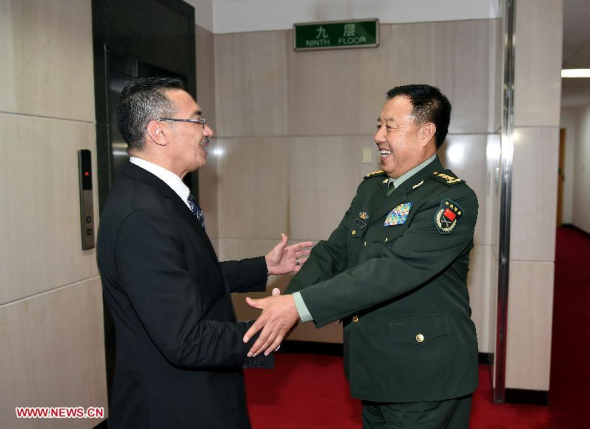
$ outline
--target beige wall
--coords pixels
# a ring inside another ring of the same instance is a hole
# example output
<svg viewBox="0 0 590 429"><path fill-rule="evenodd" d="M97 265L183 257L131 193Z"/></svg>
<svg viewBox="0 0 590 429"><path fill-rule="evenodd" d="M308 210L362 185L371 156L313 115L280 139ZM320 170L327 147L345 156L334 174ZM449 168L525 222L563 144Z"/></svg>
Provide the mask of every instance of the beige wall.
<svg viewBox="0 0 590 429"><path fill-rule="evenodd" d="M0 414L3 428L82 428L96 425L99 420L16 420L15 406L59 406L106 407L106 384L103 336L102 294L93 250L81 251L77 173L77 150L92 149L95 173L95 130L91 19L91 0L40 0L20 1L0 0L0 50L4 58L0 63L0 128L1 132L0 185L3 203L0 207L0 395Z"/></svg>
<svg viewBox="0 0 590 429"><path fill-rule="evenodd" d="M565 170L566 178L564 184L564 213L568 212L569 216L566 221L564 214L564 222L570 223L590 234L590 192L588 192L590 181L590 169L586 167L590 164L590 105L581 105L583 106L572 107L562 110L561 126L566 129L566 165Z"/></svg>
<svg viewBox="0 0 590 429"><path fill-rule="evenodd" d="M214 85L217 140L210 151L208 167L200 173L200 192L206 216L219 217L215 230L220 260L265 254L277 241L281 232L285 232L295 241L325 239L337 225L348 206L364 174L378 169L376 150L372 134L388 89L400 84L427 83L438 85L454 105L449 137L440 154L447 166L469 183L479 196L480 208L469 286L481 352L492 352L494 338L495 300L493 293L496 275L494 256L497 188L494 181L494 171L498 164L499 131L500 21L495 19L429 23L380 25L381 41L379 48L304 52L293 52L292 30L225 34L204 36L207 46L196 47L206 52L214 48L214 73L198 83L199 94L208 86ZM336 323L317 331L312 323L298 326L291 339L342 342L341 329ZM246 307L240 295L233 298L240 318L254 318L258 313ZM373 155L371 164L362 164L362 148L370 148ZM272 279L271 285L286 286L288 279ZM205 111L212 108L200 102ZM204 56L198 51L197 62Z"/></svg>
<svg viewBox="0 0 590 429"><path fill-rule="evenodd" d="M506 388L549 391L555 250L556 202L560 113L561 67L563 0L519 0L516 4L516 36L517 42L515 52L514 119L515 131L513 169L508 323L507 327Z"/></svg>

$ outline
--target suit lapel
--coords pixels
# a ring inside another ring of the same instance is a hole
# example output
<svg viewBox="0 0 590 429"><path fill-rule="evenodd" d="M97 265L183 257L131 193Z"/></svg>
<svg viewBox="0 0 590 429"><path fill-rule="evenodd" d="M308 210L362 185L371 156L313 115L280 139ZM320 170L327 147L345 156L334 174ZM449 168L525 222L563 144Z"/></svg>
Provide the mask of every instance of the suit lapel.
<svg viewBox="0 0 590 429"><path fill-rule="evenodd" d="M179 216L183 218L198 235L213 258L215 262L218 262L216 254L210 241L205 231L190 210L177 194L163 181L153 174L129 162L125 166L123 170L123 174L140 181L156 189L166 201L166 205L174 210Z"/></svg>

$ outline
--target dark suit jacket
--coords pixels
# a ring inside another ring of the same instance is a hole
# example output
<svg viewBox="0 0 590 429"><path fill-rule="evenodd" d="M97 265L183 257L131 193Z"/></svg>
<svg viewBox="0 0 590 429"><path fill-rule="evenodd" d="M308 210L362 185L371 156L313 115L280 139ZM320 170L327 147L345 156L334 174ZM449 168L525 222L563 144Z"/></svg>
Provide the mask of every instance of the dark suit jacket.
<svg viewBox="0 0 590 429"><path fill-rule="evenodd" d="M104 295L114 319L116 331L116 362L109 416L109 427L116 429L149 428L249 428L241 367L268 364L267 358L247 359L246 354L250 347L243 344L242 338L251 322L236 322L229 292L261 291L265 289L267 274L264 258L219 263L207 235L189 209L173 190L157 177L141 168L129 163L114 182L101 217L97 247L98 263L103 283Z"/></svg>
<svg viewBox="0 0 590 429"><path fill-rule="evenodd" d="M438 158L402 184L387 197L387 177L382 173L370 174L360 185L356 196L339 226L328 239L315 246L310 257L288 287L287 294L299 290L318 328L341 318L344 328L344 346L345 368L353 397L376 402L408 402L437 401L460 397L474 392L478 379L478 352L475 327L472 321L466 280L478 209L477 199L473 191L450 171L444 170Z"/></svg>

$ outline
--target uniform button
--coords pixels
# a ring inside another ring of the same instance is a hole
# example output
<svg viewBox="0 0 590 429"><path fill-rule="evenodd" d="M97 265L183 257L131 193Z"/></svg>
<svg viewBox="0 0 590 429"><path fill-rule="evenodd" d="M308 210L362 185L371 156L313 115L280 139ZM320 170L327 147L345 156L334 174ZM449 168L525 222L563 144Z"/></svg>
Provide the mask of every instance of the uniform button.
<svg viewBox="0 0 590 429"><path fill-rule="evenodd" d="M386 236L385 241L386 242L388 242L388 238Z"/></svg>
<svg viewBox="0 0 590 429"><path fill-rule="evenodd" d="M353 235L355 235L356 234L356 230L354 230L350 233Z"/></svg>
<svg viewBox="0 0 590 429"><path fill-rule="evenodd" d="M366 240L363 245L364 245L365 248L367 244L366 242Z"/></svg>
<svg viewBox="0 0 590 429"><path fill-rule="evenodd" d="M424 340L424 335L422 334L417 334L416 336L416 340L418 343L422 343Z"/></svg>
<svg viewBox="0 0 590 429"><path fill-rule="evenodd" d="M358 316L354 315L352 319L353 323L358 323L359 319Z"/></svg>

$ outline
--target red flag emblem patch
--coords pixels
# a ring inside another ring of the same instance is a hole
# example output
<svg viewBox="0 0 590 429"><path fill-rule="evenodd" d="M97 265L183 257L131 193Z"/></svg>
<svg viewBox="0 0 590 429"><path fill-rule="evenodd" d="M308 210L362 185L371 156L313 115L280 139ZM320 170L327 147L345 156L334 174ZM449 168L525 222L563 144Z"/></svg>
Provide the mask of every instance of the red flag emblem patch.
<svg viewBox="0 0 590 429"><path fill-rule="evenodd" d="M440 234L450 234L461 220L464 215L463 211L457 203L449 199L442 200L438 210L436 212L434 218L434 222L437 229Z"/></svg>

